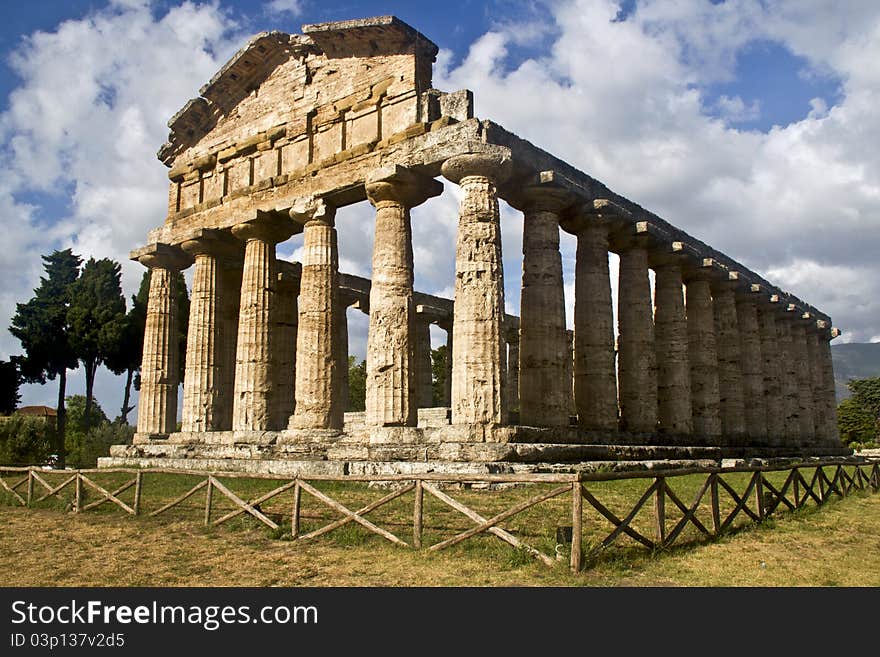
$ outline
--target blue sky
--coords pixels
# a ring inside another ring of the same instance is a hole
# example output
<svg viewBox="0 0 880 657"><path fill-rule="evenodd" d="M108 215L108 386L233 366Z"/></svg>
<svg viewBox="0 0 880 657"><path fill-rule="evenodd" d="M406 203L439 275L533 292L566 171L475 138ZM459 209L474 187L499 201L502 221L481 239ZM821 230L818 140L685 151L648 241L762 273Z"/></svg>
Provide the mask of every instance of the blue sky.
<svg viewBox="0 0 880 657"><path fill-rule="evenodd" d="M860 1L790 0L768 3L757 0L598 0L387 2L293 0L186 2L175 0L42 0L32 3L5 3L0 33L0 140L4 155L0 180L0 219L4 224L5 246L0 252L0 359L19 352L19 345L5 330L17 302L28 299L40 276L39 255L68 245L85 257L112 257L122 262L127 296L135 291L142 269L126 257L163 218L167 178L155 155L167 132L165 123L253 33L273 29L296 33L302 24L394 13L440 46L433 85L446 91L473 89L477 116L493 120L560 157L832 315L847 340L880 342L880 153L869 145L880 143L880 68L870 64L880 60L880 4ZM456 189L447 183L447 193L417 209L413 219L417 286L426 292L451 295L453 256L436 245L455 243ZM369 276L371 242L369 206L357 206L340 213L340 250L344 269ZM508 310L518 312L522 218L505 206L503 228ZM97 398L110 412L119 406L121 382L103 372L98 381ZM574 240L563 234L562 247L571 324ZM53 403L55 386L26 386L22 403ZM351 316L352 353L362 354L367 327L364 317ZM297 258L299 245L293 240L278 249L282 257ZM81 372L70 374L71 392L82 391Z"/></svg>

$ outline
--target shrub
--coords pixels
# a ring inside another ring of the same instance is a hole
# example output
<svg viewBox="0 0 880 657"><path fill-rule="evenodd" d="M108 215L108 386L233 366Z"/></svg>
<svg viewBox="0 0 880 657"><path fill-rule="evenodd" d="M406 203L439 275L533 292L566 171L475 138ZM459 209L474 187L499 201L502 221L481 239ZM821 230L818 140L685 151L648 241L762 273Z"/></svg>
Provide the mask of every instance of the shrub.
<svg viewBox="0 0 880 657"><path fill-rule="evenodd" d="M7 465L36 465L46 463L49 459L54 437L54 428L42 418L34 417L13 416L0 423L0 463Z"/></svg>

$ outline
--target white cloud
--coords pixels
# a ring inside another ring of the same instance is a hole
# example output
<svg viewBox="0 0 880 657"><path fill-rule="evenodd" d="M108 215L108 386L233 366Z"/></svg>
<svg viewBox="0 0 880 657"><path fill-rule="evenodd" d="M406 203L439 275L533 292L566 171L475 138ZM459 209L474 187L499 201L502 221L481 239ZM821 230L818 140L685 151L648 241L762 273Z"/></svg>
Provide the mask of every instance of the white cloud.
<svg viewBox="0 0 880 657"><path fill-rule="evenodd" d="M739 96L730 97L723 95L718 98L717 105L720 116L729 123L739 123L753 121L759 118L761 113L760 106L760 101L756 100L748 104Z"/></svg>
<svg viewBox="0 0 880 657"><path fill-rule="evenodd" d="M266 11L271 16L278 16L286 14L289 14L295 17L301 15L303 8L303 0L270 0L266 5Z"/></svg>

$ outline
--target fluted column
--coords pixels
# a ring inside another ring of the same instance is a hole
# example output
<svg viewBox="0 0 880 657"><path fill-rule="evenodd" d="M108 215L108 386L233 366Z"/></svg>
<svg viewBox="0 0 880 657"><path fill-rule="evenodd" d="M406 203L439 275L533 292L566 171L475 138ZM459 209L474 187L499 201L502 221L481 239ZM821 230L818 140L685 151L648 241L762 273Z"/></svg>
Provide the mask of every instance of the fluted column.
<svg viewBox="0 0 880 657"><path fill-rule="evenodd" d="M151 252L140 255L136 260L151 269L149 296L147 307L141 370L141 383L138 406L138 433L152 435L166 435L176 430L176 423L179 365L177 302L175 277L179 271L191 263L187 255L177 248L157 244Z"/></svg>
<svg viewBox="0 0 880 657"><path fill-rule="evenodd" d="M343 416L333 395L334 384L338 382L337 362L336 331L338 296L338 254L334 226L335 208L320 201L303 207L297 206L290 210L290 217L304 225L304 239L297 339L295 389L295 409L289 425L290 429L342 429Z"/></svg>
<svg viewBox="0 0 880 657"><path fill-rule="evenodd" d="M638 243L631 243L620 250L618 313L618 358L620 430L634 432L652 432L656 430L657 418L657 373L650 285L648 274L648 255L646 247Z"/></svg>
<svg viewBox="0 0 880 657"><path fill-rule="evenodd" d="M837 445L841 444L839 433L834 375L830 341L840 335L840 331L836 328L827 327L824 320L819 343L819 358L821 363L823 383L822 388L824 400L825 418L825 428L822 437L824 444Z"/></svg>
<svg viewBox="0 0 880 657"><path fill-rule="evenodd" d="M618 400L611 287L608 261L609 241L609 223L599 214L606 206L590 204L573 215L571 225L565 228L577 236L575 276L574 329L574 394L578 425L584 429L612 432L618 429Z"/></svg>
<svg viewBox="0 0 880 657"><path fill-rule="evenodd" d="M277 281L277 268L275 254L275 244L288 238L295 231L292 222L262 217L238 224L232 230L234 235L245 242L245 251L240 300L240 310L236 351L236 375L234 387L233 418L232 429L236 431L263 431L269 429L272 418L270 399L273 383L272 359L274 346L273 313Z"/></svg>
<svg viewBox="0 0 880 657"><path fill-rule="evenodd" d="M413 339L413 345L415 376L415 400L417 408L429 408L433 406L432 374L431 339L430 332L431 322L418 317L414 322Z"/></svg>
<svg viewBox="0 0 880 657"><path fill-rule="evenodd" d="M716 282L713 295L713 302L718 368L720 411L723 435L731 442L741 442L745 434L745 418L740 347L740 330L736 308L735 290L738 285L736 272L729 272L729 280Z"/></svg>
<svg viewBox="0 0 880 657"><path fill-rule="evenodd" d="M511 410L519 410L519 370L520 362L519 333L517 329L516 331L508 331L507 340L508 353L507 384L508 403Z"/></svg>
<svg viewBox="0 0 880 657"><path fill-rule="evenodd" d="M273 361L274 385L271 391L271 413L270 428L274 430L282 430L287 428L289 420L295 409L295 388L296 346L298 322L298 308L297 297L299 292L301 271L298 265L291 267L288 262L286 267L278 273L276 287L276 299L274 308L273 335Z"/></svg>
<svg viewBox="0 0 880 657"><path fill-rule="evenodd" d="M499 206L495 186L510 174L509 155L486 153L457 156L444 162L442 169L445 177L460 185L463 195L460 207L456 253L456 269L451 401L453 424L502 424L507 419L502 360L503 350L504 290Z"/></svg>
<svg viewBox="0 0 880 657"><path fill-rule="evenodd" d="M784 419L783 435L786 445L798 445L801 440L800 431L798 385L797 360L792 333L793 307L784 305L777 316L777 329L779 334L780 352L779 366L782 373L781 383L783 403Z"/></svg>
<svg viewBox="0 0 880 657"><path fill-rule="evenodd" d="M223 403L229 400L224 398L222 382L224 361L224 328L222 301L223 286L222 261L225 256L231 255L234 248L225 241L220 233L215 231L204 231L195 239L184 242L181 247L195 258L188 328L181 429L185 432L202 432L223 429Z"/></svg>
<svg viewBox="0 0 880 657"><path fill-rule="evenodd" d="M820 352L820 321L813 321L806 328L806 335L807 355L809 367L813 409L813 433L817 444L823 444L826 439L824 432L827 424L824 397L824 386L823 371Z"/></svg>
<svg viewBox="0 0 880 657"><path fill-rule="evenodd" d="M447 406L451 406L452 374L452 358L454 343L454 335L452 321L441 327L445 330L447 335L446 342L445 375L445 382L443 394L443 405Z"/></svg>
<svg viewBox="0 0 880 657"><path fill-rule="evenodd" d="M559 248L559 214L572 201L564 190L553 186L534 185L519 191L517 200L510 202L524 211L523 232L523 257L520 307L519 382L520 424L534 426L567 426L571 405L571 388L568 364L569 350L567 340L561 255Z"/></svg>
<svg viewBox="0 0 880 657"><path fill-rule="evenodd" d="M694 431L691 403L690 370L687 323L684 305L684 297L681 264L673 263L655 266L655 329L658 378L658 403L659 431L670 434L690 434Z"/></svg>
<svg viewBox="0 0 880 657"><path fill-rule="evenodd" d="M797 392L800 441L804 444L814 444L816 436L814 420L812 380L805 324L811 322L808 312L804 318L797 317L792 323L792 340L797 377Z"/></svg>
<svg viewBox="0 0 880 657"><path fill-rule="evenodd" d="M376 221L372 262L372 278L366 366L366 424L374 426L415 426L417 422L417 405L414 397L416 369L412 337L416 314L413 302L413 263L410 209L442 191L442 184L432 179L423 179L405 168L396 166L372 172L366 181L366 192L371 203L376 209Z"/></svg>
<svg viewBox="0 0 880 657"><path fill-rule="evenodd" d="M698 274L686 281L686 305L688 332L691 388L694 429L695 435L717 441L722 433L717 355L715 334L713 304L708 276Z"/></svg>
<svg viewBox="0 0 880 657"><path fill-rule="evenodd" d="M739 329L740 353L745 426L746 434L753 440L767 438L767 410L764 384L763 355L756 296L760 289L760 285L753 285L749 292L742 293L736 297L737 320Z"/></svg>
<svg viewBox="0 0 880 657"><path fill-rule="evenodd" d="M769 442L774 445L779 444L783 441L785 432L785 407L782 389L782 376L780 356L781 347L776 323L778 300L774 295L758 307L758 314L761 336L761 348L764 395L766 411L767 435Z"/></svg>
<svg viewBox="0 0 880 657"><path fill-rule="evenodd" d="M240 298L243 268L243 253L239 258L222 263L220 275L222 292L221 296L222 346L222 365L219 384L220 391L218 403L218 430L232 430L236 365L236 353L240 308Z"/></svg>
<svg viewBox="0 0 880 657"><path fill-rule="evenodd" d="M338 365L336 369L336 378L333 393L333 405L337 414L341 413L344 421L344 414L347 410L349 405L350 384L349 375L349 339L347 310L355 301L340 293L338 297L334 320L334 346L335 360Z"/></svg>

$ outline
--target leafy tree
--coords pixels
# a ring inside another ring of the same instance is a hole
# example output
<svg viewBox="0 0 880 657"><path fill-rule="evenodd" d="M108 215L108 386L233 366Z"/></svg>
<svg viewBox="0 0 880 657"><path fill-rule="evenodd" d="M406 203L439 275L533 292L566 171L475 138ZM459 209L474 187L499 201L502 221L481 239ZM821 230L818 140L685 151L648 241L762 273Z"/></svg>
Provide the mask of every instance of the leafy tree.
<svg viewBox="0 0 880 657"><path fill-rule="evenodd" d="M847 385L852 394L852 398L867 412L871 415L876 424L880 423L880 377L875 377L871 378L850 380Z"/></svg>
<svg viewBox="0 0 880 657"><path fill-rule="evenodd" d="M9 361L0 360L0 414L10 415L15 409L20 401L19 388L21 382L17 363L15 357Z"/></svg>
<svg viewBox="0 0 880 657"><path fill-rule="evenodd" d="M366 363L364 359L358 364L354 356L349 356L349 390L348 411L365 411L366 383Z"/></svg>
<svg viewBox="0 0 880 657"><path fill-rule="evenodd" d="M866 379L852 379L847 384L852 396L842 402L838 407L838 426L842 441L847 444L856 443L861 445L868 444L873 444L880 440L880 376Z"/></svg>
<svg viewBox="0 0 880 657"><path fill-rule="evenodd" d="M66 371L77 367L77 359L70 344L67 317L70 300L71 287L78 277L81 259L68 248L42 257L46 274L28 302L18 304L9 330L21 343L26 356L19 362L22 381L45 384L46 380L59 379L57 410L57 429L54 433L54 449L61 467L65 465L64 440L66 420L65 411Z"/></svg>
<svg viewBox="0 0 880 657"><path fill-rule="evenodd" d="M53 450L60 455L63 452L54 448L56 433L51 423L46 422L45 418L14 415L0 423L0 463L11 465L37 465L46 463L49 455Z"/></svg>
<svg viewBox="0 0 880 657"><path fill-rule="evenodd" d="M137 391L140 386L139 378L134 378L140 369L142 357L144 330L146 321L146 309L149 292L149 285L150 277L148 269L142 279L138 293L131 297L132 305L125 317L124 325L119 341L112 345L105 361L106 366L116 375L126 375L123 400L119 415L116 419L117 424L126 424L128 415L135 407L130 401L132 384Z"/></svg>
<svg viewBox="0 0 880 657"><path fill-rule="evenodd" d="M121 289L121 268L119 263L105 258L98 260L90 258L83 268L80 277L71 287L71 303L67 314L71 347L84 368L86 380L86 394L84 420L84 430L88 431L90 424L90 409L93 398L94 381L97 369L107 358L109 354L115 353L123 337L125 325L125 302Z"/></svg>
<svg viewBox="0 0 880 657"><path fill-rule="evenodd" d="M441 345L431 351L432 369L432 399L434 406L443 406L449 403L446 398L447 376L446 361L447 363L447 345Z"/></svg>
<svg viewBox="0 0 880 657"><path fill-rule="evenodd" d="M99 457L108 455L110 446L114 444L130 444L135 430L127 424L111 423L96 400L90 405L89 430L83 429L86 425L86 397L82 395L74 395L67 398L69 425L67 437L68 460L72 466L82 468L95 467Z"/></svg>

